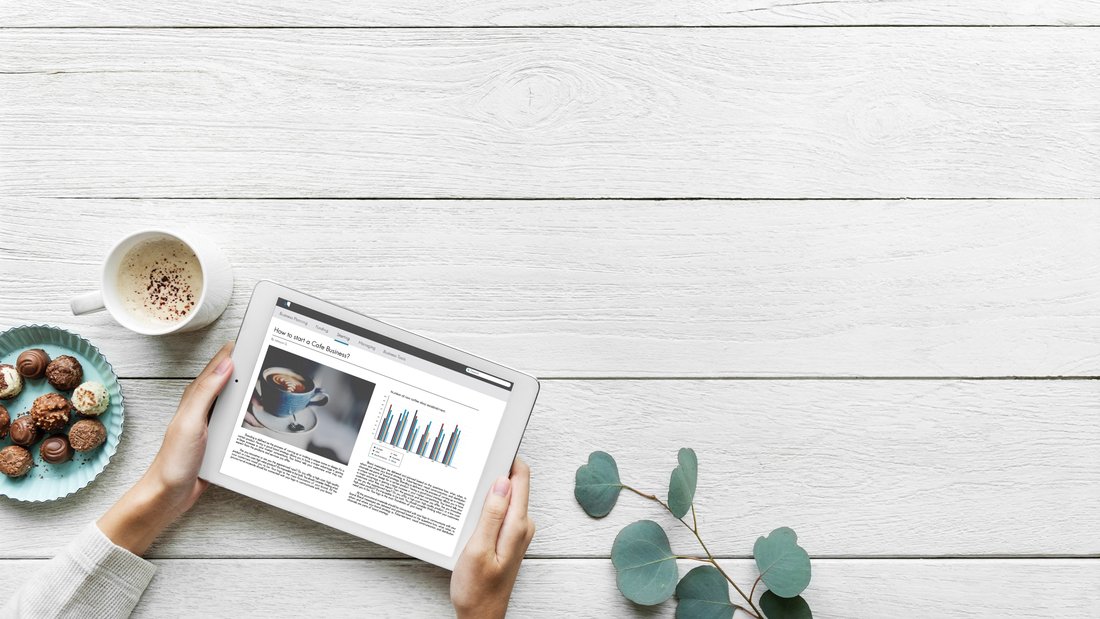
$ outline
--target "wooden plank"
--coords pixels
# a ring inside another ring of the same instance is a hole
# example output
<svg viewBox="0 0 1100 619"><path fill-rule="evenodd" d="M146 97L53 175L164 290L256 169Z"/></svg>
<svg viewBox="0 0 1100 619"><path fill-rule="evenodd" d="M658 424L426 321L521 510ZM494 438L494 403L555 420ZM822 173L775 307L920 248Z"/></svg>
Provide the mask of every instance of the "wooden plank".
<svg viewBox="0 0 1100 619"><path fill-rule="evenodd" d="M811 198L980 197L1095 197L1100 194L1100 30L1090 28L948 29L865 28L851 29L459 29L435 30L4 30L0 41L0 193L17 196L340 197L772 197Z"/></svg>
<svg viewBox="0 0 1100 619"><path fill-rule="evenodd" d="M792 526L815 557L884 556L1097 555L1095 496L1100 496L1100 431L1093 414L1100 391L1099 381L685 381L546 381L520 452L533 468L532 514L540 527L530 551L535 557L607 557L618 529L637 519L652 518L666 526L676 552L692 555L698 547L689 531L652 504L627 492L609 517L596 521L585 516L573 498L574 472L592 450L603 449L616 456L625 483L663 496L678 447L695 447L702 463L697 503L700 527L712 551L723 556L747 557L757 536L780 526ZM150 551L157 557L394 557L396 553L221 489L214 489ZM163 429L183 388L184 381L126 380L127 428L117 457L94 485L70 499L44 504L7 504L0 512L0 530L24 532L5 540L4 557L42 557L53 551L42 539L66 539L97 516L140 476L160 445Z"/></svg>
<svg viewBox="0 0 1100 619"><path fill-rule="evenodd" d="M447 616L449 578L447 572L410 561L384 562L320 561L177 561L165 562L136 615L158 617L184 609L197 615L270 616L288 612L288 604L326 616L362 617L365 609L372 616L408 616L409 609L422 616L433 614ZM815 617L907 617L917 599L921 609L936 617L971 617L975 607L988 616L1009 616L1019 611L1019 591L1043 591L1044 602L1028 612L1031 617L1088 616L1100 603L1100 589L1094 586L1100 576L1100 561L857 561L819 560L807 596L813 605ZM606 616L635 616L639 608L626 601L615 588L613 569L607 561L577 560L556 561L544 560L525 564L509 613L517 617ZM750 561L740 560L730 565L736 578L749 583L754 578ZM663 604L655 616L672 617L674 603ZM680 571L685 573L696 564L684 562ZM293 591L293 582L305 585L297 595ZM239 576L249 574L244 590ZM197 590L214 595L194 595Z"/></svg>
<svg viewBox="0 0 1100 619"><path fill-rule="evenodd" d="M1100 365L1100 208L1098 201L725 202L273 201L171 201L57 200L0 198L7 234L0 236L0 271L8 277L0 298L0 325L43 322L71 328L100 346L122 376L192 376L224 341L235 336L252 287L260 278L272 279L543 376L902 376L1097 375ZM197 334L152 339L130 334L102 314L73 318L67 300L98 282L98 261L122 234L141 227L183 225L207 221L202 230L226 250L236 267L237 286L231 305L219 323Z"/></svg>
<svg viewBox="0 0 1100 619"><path fill-rule="evenodd" d="M1042 2L1005 2L1001 0L896 0L889 2L869 0L842 0L833 2L768 0L690 0L679 2L609 0L552 3L536 0L497 0L490 2L430 0L410 3L391 0L363 3L318 0L305 4L282 0L259 2L255 0L190 0L180 3L153 5L134 0L85 3L69 0L57 2L0 0L0 27L218 26L249 27L277 26L400 27L453 26L689 26L864 25L1094 25L1100 23L1100 8L1090 0L1046 0Z"/></svg>
<svg viewBox="0 0 1100 619"><path fill-rule="evenodd" d="M415 561L335 560L156 560L158 571L135 611L134 617L223 616L262 618L295 614L330 617L364 617L451 616L449 601L449 572ZM1033 559L937 560L873 560L815 559L811 584L805 594L817 618L909 617L917 607L923 615L947 619L1006 616L1054 618L1090 616L1100 604L1100 560ZM620 616L673 617L675 599L646 612L626 601L616 590L614 571L609 561L585 559L542 560L530 559L524 563L511 601L509 617L593 617ZM750 584L755 576L751 560L729 560L722 564L734 580ZM42 561L5 561L0 566L9 573L24 573ZM686 561L679 565L682 574L698 564Z"/></svg>

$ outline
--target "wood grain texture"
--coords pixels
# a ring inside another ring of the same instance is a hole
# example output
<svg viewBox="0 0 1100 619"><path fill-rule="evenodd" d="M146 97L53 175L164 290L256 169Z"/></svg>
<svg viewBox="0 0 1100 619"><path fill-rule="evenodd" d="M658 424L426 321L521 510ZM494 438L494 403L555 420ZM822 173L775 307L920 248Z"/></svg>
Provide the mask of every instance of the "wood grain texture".
<svg viewBox="0 0 1100 619"><path fill-rule="evenodd" d="M604 520L587 519L572 498L573 473L594 448L615 454L626 482L662 495L679 446L694 446L702 459L698 504L703 535L741 582L752 582L751 542L777 525L793 526L815 559L809 599L819 617L1093 616L1100 604L1100 543L1095 534L1100 481L1099 380L783 380L778 377L1096 376L1100 361L1100 28L769 28L773 26L1099 25L1100 3L1089 1L904 0L596 2L517 0L342 3L241 0L0 2L0 326L46 321L78 331L103 348L120 373L126 378L127 429L115 461L91 487L60 502L33 505L2 501L0 568L18 575L41 563L132 485L153 457L185 380L236 330L253 283L267 277L555 380L546 381L520 453L534 466L532 512L540 527L515 591L513 617L673 616L672 603L647 612L620 597L607 556L616 531L633 520L653 517L668 528L676 552L695 553L694 540L682 526L631 494ZM151 549L160 571L135 616L450 616L446 572L216 487ZM124 332L105 316L71 317L66 301L96 281L99 256L130 229L195 222L227 250L238 272L234 300L220 322L196 335L147 339ZM1021 200L692 201L300 200L296 197L407 198L1025 198ZM119 196L215 198L207 200L115 200ZM667 380L676 377L751 377L769 380Z"/></svg>
<svg viewBox="0 0 1100 619"><path fill-rule="evenodd" d="M586 517L573 498L574 473L592 450L603 449L616 456L625 483L664 496L678 447L692 446L700 456L699 523L713 553L746 558L756 537L782 525L793 527L813 556L907 556L1098 555L1095 497L1100 496L1100 427L1095 422L1100 386L1099 381L637 381L547 381L544 386L520 451L533 468L532 515L540 527L529 553L536 557L606 557L620 527L647 517L665 525L676 551L689 555L699 550L690 532L653 504L625 492L612 514L601 521ZM221 489L212 489L194 510L156 543L151 557L395 557L394 552ZM25 532L5 540L4 557L41 557L53 551L42 539L68 539L118 498L142 474L157 448L185 381L126 380L127 414L125 433L117 456L93 486L66 500L43 504L8 504L0 513L0 530Z"/></svg>
<svg viewBox="0 0 1100 619"><path fill-rule="evenodd" d="M448 573L414 562L321 561L319 566L310 561L164 562L156 581L137 611L138 616L161 617L175 609L194 609L194 615L219 614L262 617L287 613L286 581L309 583L309 594L298 597L301 611L333 616L362 617L365 610L372 616L448 616ZM1100 576L1100 561L854 561L817 560L813 581L805 594L813 605L815 617L900 617L909 615L916 605L930 617L1020 616L1020 592L1040 592L1068 616L1088 616L1100 603L1100 590L1094 586ZM673 616L674 604L668 602L649 614L626 601L615 588L614 572L608 561L534 561L525 565L510 607L510 617L544 617ZM753 566L745 559L731 564L732 573L742 582L752 582ZM250 582L263 581L240 595L240 574L248 572ZM195 596L194 591L213 591L203 583L219 581L215 595ZM696 565L685 561L681 566L682 574ZM319 608L301 603L323 599ZM1034 616L1044 616L1044 609L1035 609Z"/></svg>
<svg viewBox="0 0 1100 619"><path fill-rule="evenodd" d="M221 201L48 200L0 198L7 234L0 235L0 268L9 278L0 299L0 327L41 321L74 329L100 346L122 376L193 376L224 341L235 336L254 283L271 279L542 376L925 376L1096 375L1100 368L1100 201L723 202ZM194 221L227 252L236 270L236 290L228 311L214 326L195 334L148 339L120 328L106 314L72 317L67 301L99 282L99 260L123 234L143 227L185 225Z"/></svg>
<svg viewBox="0 0 1100 619"><path fill-rule="evenodd" d="M304 3L287 0L190 0L178 3L151 4L137 0L113 0L93 3L64 0L59 2L0 0L0 27L216 26L251 27L273 26L404 27L447 26L675 26L876 25L1080 25L1100 23L1100 7L1091 0L1006 1L1002 0L836 0L832 1L748 0L687 0L679 2L614 0L550 2L543 0L423 0L412 3L395 0L361 3L320 0Z"/></svg>
<svg viewBox="0 0 1100 619"><path fill-rule="evenodd" d="M10 196L347 197L771 197L814 198L973 197L1098 197L1100 186L1100 28L940 29L879 28L689 29L209 30L3 30L0 36L0 192Z"/></svg>
<svg viewBox="0 0 1100 619"><path fill-rule="evenodd" d="M411 560L284 560L156 560L158 571L134 613L134 617L249 617L318 616L338 618L454 616L448 602L449 572ZM1100 560L860 560L814 559L812 581L805 594L816 618L873 619L919 615L948 619L972 619L980 617L1088 617L1100 603ZM605 560L526 560L510 604L509 617L673 617L676 600L648 609L630 604L616 591L613 567ZM756 574L749 560L730 560L722 564L736 581L751 583ZM41 561L0 560L0 567L10 574L35 568ZM687 573L696 563L681 562L680 573Z"/></svg>

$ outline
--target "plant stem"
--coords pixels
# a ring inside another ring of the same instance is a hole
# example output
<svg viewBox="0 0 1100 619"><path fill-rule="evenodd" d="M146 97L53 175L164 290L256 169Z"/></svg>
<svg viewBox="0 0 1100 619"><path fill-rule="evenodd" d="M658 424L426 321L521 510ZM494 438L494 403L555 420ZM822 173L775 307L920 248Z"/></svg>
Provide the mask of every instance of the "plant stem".
<svg viewBox="0 0 1100 619"><path fill-rule="evenodd" d="M763 615L753 602L751 596L747 596L730 576L723 570L705 544L698 531L697 517L692 503L691 508L694 526L690 525L681 518L676 518L686 527L692 531L707 556L707 562L714 566L719 572L733 587L737 592L748 604L752 611L734 604L734 608L740 608L757 619L763 619ZM654 495L642 492L624 483L623 488L627 489L644 498L654 501L659 504L672 514L672 511L667 504ZM695 559L689 557L682 558Z"/></svg>
<svg viewBox="0 0 1100 619"><path fill-rule="evenodd" d="M758 576L753 585L750 591L750 597L754 597L756 587L760 583L762 579L762 575Z"/></svg>
<svg viewBox="0 0 1100 619"><path fill-rule="evenodd" d="M659 504L667 510L671 511L668 507L668 505L662 501L656 496L652 494L648 494L640 491L628 485L624 484L623 483L622 487L635 493L644 498L654 501Z"/></svg>
<svg viewBox="0 0 1100 619"><path fill-rule="evenodd" d="M696 530L695 534L700 544L710 559L710 562L746 601L752 609L754 615L759 619L762 617L762 614L753 602L751 597L746 595L736 583L723 569L714 558Z"/></svg>

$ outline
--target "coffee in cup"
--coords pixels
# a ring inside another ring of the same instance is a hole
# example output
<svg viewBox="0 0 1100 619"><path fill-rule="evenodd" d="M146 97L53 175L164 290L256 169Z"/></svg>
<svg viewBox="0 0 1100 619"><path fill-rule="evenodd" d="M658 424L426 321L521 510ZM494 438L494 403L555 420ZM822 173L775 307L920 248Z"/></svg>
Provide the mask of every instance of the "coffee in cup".
<svg viewBox="0 0 1100 619"><path fill-rule="evenodd" d="M231 266L222 252L202 235L160 230L144 230L123 238L109 252L103 264L100 289L73 299L70 304L74 314L81 315L106 309L117 322L131 330L145 335L158 335L199 329L214 321L227 307L232 291L233 280Z"/></svg>
<svg viewBox="0 0 1100 619"><path fill-rule="evenodd" d="M314 385L313 381L299 373L287 368L271 367L261 371L261 379L257 386L264 411L279 418L291 415L309 406L324 406L328 401L328 395Z"/></svg>
<svg viewBox="0 0 1100 619"><path fill-rule="evenodd" d="M117 289L122 306L127 313L154 328L182 321L195 309L203 289L203 274L198 258L190 248L177 238L161 237L139 242L123 256L118 272Z"/></svg>
<svg viewBox="0 0 1100 619"><path fill-rule="evenodd" d="M304 378L296 374L284 372L273 372L266 377L275 387L291 393L303 393L308 390L310 383Z"/></svg>

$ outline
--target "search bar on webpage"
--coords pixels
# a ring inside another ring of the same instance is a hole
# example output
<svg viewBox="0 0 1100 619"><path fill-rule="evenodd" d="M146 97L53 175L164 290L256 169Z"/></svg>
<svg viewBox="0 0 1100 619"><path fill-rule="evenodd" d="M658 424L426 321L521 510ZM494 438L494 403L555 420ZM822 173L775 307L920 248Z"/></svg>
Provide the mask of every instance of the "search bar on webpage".
<svg viewBox="0 0 1100 619"><path fill-rule="evenodd" d="M479 371L473 368L466 367L466 372L470 374L502 386L509 389L512 387L511 383L497 377Z"/></svg>

